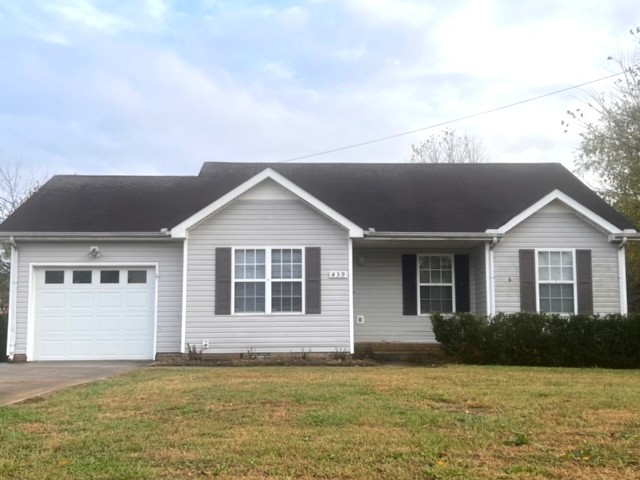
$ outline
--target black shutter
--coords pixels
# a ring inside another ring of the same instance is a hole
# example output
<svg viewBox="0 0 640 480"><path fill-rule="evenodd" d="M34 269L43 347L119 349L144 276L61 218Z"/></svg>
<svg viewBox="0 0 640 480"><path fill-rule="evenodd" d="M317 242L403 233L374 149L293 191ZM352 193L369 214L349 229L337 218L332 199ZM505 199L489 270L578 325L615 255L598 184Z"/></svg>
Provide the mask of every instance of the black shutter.
<svg viewBox="0 0 640 480"><path fill-rule="evenodd" d="M417 315L417 255L402 255L402 286L403 308L403 315Z"/></svg>
<svg viewBox="0 0 640 480"><path fill-rule="evenodd" d="M593 314L593 300L592 277L592 263L591 250L576 250L576 260L577 290L578 314Z"/></svg>
<svg viewBox="0 0 640 480"><path fill-rule="evenodd" d="M470 283L469 260L469 255L455 255L454 260L455 284L456 310L458 312L470 312Z"/></svg>
<svg viewBox="0 0 640 480"><path fill-rule="evenodd" d="M519 250L520 276L520 307L521 311L536 312L536 295L535 272L535 250Z"/></svg>
<svg viewBox="0 0 640 480"><path fill-rule="evenodd" d="M310 314L321 314L321 251L320 247L306 247L305 252L305 313Z"/></svg>
<svg viewBox="0 0 640 480"><path fill-rule="evenodd" d="M215 315L227 315L231 313L231 248L215 248Z"/></svg>

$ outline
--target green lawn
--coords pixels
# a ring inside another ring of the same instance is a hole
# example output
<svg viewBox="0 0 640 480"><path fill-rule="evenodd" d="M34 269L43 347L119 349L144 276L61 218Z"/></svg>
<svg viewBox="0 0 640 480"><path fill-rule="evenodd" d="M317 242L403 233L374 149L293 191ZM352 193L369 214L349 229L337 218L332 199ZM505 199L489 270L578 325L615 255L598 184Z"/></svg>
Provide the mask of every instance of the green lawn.
<svg viewBox="0 0 640 480"><path fill-rule="evenodd" d="M0 479L93 478L116 479L150 478L244 478L429 479L452 478L485 479L503 478L640 479L640 371L451 366L442 368L400 367L364 367L146 368L117 378L74 388L18 405L0 407Z"/></svg>

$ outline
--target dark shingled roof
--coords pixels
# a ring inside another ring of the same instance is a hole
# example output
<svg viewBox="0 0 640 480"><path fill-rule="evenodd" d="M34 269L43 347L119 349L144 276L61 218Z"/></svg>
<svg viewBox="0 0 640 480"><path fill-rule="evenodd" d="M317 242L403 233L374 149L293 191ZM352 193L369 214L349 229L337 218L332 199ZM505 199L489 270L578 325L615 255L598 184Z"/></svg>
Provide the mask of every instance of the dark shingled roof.
<svg viewBox="0 0 640 480"><path fill-rule="evenodd" d="M303 164L228 163L209 162L204 164L198 176L55 176L47 183L0 226L0 232L156 232L165 227L173 227L269 166L362 228L374 228L379 232L480 232L499 227L553 190L558 189L621 229L634 228L632 224L605 202L560 164L353 164L327 163Z"/></svg>

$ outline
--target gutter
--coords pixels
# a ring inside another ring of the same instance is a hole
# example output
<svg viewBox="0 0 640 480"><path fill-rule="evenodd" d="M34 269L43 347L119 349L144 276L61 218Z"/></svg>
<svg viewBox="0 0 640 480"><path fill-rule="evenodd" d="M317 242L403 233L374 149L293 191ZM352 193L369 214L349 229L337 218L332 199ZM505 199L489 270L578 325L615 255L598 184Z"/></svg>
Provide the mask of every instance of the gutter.
<svg viewBox="0 0 640 480"><path fill-rule="evenodd" d="M114 240L147 241L152 240L169 241L174 240L164 231L158 232L0 232L0 241L9 241L12 239L23 241L35 241L39 240L54 241L71 241L94 240L98 239L105 240Z"/></svg>
<svg viewBox="0 0 640 480"><path fill-rule="evenodd" d="M503 237L503 234L482 232L378 232L372 229L364 230L364 238L368 240L403 240L426 241L458 241L462 240L481 241L497 241Z"/></svg>

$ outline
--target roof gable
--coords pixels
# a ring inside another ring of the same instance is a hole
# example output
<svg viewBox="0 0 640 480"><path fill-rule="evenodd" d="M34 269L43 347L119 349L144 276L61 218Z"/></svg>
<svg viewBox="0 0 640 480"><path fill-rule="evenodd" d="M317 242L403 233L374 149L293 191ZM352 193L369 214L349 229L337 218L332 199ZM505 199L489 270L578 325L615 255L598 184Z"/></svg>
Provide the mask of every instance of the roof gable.
<svg viewBox="0 0 640 480"><path fill-rule="evenodd" d="M487 233L493 233L504 234L511 230L518 225L554 201L562 202L586 221L603 232L609 234L623 233L623 229L621 229L559 190L557 188L524 210L497 229L487 229ZM624 229L630 233L635 233L634 229Z"/></svg>
<svg viewBox="0 0 640 480"><path fill-rule="evenodd" d="M0 234L39 232L60 233L159 233L161 229L177 227L215 202L235 196L230 193L266 170L283 185L289 186L310 204L321 205L328 215L353 229L354 224L358 229L415 234L430 232L453 233L471 232L484 233L488 230L499 229L556 189L619 230L630 229L634 226L560 164L373 164L312 163L308 164L223 163L205 163L198 176L55 176L6 220L0 226Z"/></svg>
<svg viewBox="0 0 640 480"><path fill-rule="evenodd" d="M363 237L363 229L301 188L272 169L267 168L255 175L204 208L195 213L188 218L171 229L171 236L175 238L186 238L188 230L215 213L265 180L270 179L292 193L315 209L329 218L349 231L349 236L353 238L359 238Z"/></svg>

